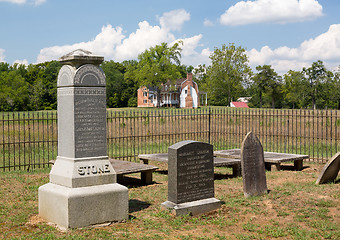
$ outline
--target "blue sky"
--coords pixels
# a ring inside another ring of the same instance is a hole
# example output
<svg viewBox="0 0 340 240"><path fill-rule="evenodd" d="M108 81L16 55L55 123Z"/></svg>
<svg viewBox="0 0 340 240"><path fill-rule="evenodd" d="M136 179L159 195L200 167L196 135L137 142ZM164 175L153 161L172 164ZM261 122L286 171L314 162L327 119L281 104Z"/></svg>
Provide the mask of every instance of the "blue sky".
<svg viewBox="0 0 340 240"><path fill-rule="evenodd" d="M210 64L209 56L215 47L220 47L224 44L233 43L246 49L250 65L254 68L259 65L271 65L278 73L283 74L290 70L300 70L304 67L309 67L313 61L322 60L329 70L335 70L340 64L340 0L256 0L248 1L226 0L171 0L127 0L123 1L105 0L0 0L0 60L11 64L15 62L27 64L55 60L67 53L79 48L88 50L109 60L120 61L134 59L144 50L162 42L174 43L180 39L184 41L182 56L182 63L187 65Z"/></svg>

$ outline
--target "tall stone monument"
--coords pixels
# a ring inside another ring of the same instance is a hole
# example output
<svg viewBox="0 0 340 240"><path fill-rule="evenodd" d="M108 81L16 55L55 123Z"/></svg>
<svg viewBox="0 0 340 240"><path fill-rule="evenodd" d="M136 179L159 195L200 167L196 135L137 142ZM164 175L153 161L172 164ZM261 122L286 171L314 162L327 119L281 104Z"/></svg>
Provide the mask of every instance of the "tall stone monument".
<svg viewBox="0 0 340 240"><path fill-rule="evenodd" d="M63 65L59 72L57 84L58 110L58 155L50 174L50 183L44 185L39 188L39 215L43 218L64 228L74 228L115 221L120 221L128 218L128 189L116 182L116 174L109 161L107 154L106 131L106 82L104 73L99 65L105 58L92 55L89 51L76 50L58 59Z"/></svg>
<svg viewBox="0 0 340 240"><path fill-rule="evenodd" d="M193 215L202 214L209 211L217 209L221 206L221 202L214 197L214 177L213 154L213 146L207 143L192 141L183 141L170 146L168 150L168 201L161 203L163 207L173 210L176 215L184 215L189 213Z"/></svg>
<svg viewBox="0 0 340 240"><path fill-rule="evenodd" d="M264 155L263 148L261 143L253 132L249 132L246 136L242 143L241 150L241 163L243 182L243 188L245 197L255 196L260 195L266 194L268 192L267 187L265 169Z"/></svg>

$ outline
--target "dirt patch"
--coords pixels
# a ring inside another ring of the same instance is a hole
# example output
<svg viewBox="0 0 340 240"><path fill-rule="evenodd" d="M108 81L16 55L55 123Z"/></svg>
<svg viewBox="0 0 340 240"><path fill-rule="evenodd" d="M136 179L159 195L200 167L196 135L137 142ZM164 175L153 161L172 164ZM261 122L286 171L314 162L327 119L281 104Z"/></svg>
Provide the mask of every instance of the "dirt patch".
<svg viewBox="0 0 340 240"><path fill-rule="evenodd" d="M27 225L35 225L43 223L45 223L45 220L38 215L34 215L30 217L28 223L27 221Z"/></svg>

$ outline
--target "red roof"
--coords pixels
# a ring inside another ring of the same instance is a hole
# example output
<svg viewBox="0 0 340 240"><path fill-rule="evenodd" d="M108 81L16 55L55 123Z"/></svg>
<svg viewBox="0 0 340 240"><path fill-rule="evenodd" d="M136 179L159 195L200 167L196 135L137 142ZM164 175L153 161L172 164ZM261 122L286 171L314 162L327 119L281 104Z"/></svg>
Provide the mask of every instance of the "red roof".
<svg viewBox="0 0 340 240"><path fill-rule="evenodd" d="M248 103L242 102L230 102L235 106L233 107L244 108L248 108L250 107L246 104Z"/></svg>

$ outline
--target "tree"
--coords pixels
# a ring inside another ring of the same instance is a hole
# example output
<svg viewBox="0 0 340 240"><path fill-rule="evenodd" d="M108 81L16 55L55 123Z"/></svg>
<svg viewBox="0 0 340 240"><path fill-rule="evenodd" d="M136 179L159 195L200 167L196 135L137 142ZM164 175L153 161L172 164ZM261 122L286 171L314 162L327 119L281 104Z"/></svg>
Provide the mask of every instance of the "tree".
<svg viewBox="0 0 340 240"><path fill-rule="evenodd" d="M145 51L138 56L138 63L135 69L132 68L127 70L127 77L136 79L140 86L150 86L157 87L159 90L163 84L170 80L175 80L181 77L181 74L178 69L178 66L180 66L180 60L182 48L181 50L180 46L181 42L179 42L170 47L167 43L162 43L161 45L157 45ZM158 105L159 103L159 92L157 93Z"/></svg>
<svg viewBox="0 0 340 240"><path fill-rule="evenodd" d="M25 75L25 79L30 85L30 108L34 110L55 109L57 108L57 78L59 71L61 67L61 63L57 61L53 61L49 62L46 62L38 64L31 64L27 67L27 71Z"/></svg>
<svg viewBox="0 0 340 240"><path fill-rule="evenodd" d="M333 99L337 104L337 109L340 110L340 65L337 72L335 72L333 80L333 85L334 87L332 93Z"/></svg>
<svg viewBox="0 0 340 240"><path fill-rule="evenodd" d="M62 64L58 61L52 61L46 63L46 66L44 70L43 77L43 81L42 81L45 87L45 93L43 97L43 103L44 109L57 109L57 80L60 68L62 67Z"/></svg>
<svg viewBox="0 0 340 240"><path fill-rule="evenodd" d="M9 64L4 62L0 62L0 73L3 72L8 72L10 68Z"/></svg>
<svg viewBox="0 0 340 240"><path fill-rule="evenodd" d="M309 95L310 95L312 102L313 109L316 109L317 98L318 99L322 93L322 86L327 80L331 73L327 71L322 61L318 60L317 62L313 62L311 67L307 68L303 68L302 72L307 80L308 80L309 85L307 89Z"/></svg>
<svg viewBox="0 0 340 240"><path fill-rule="evenodd" d="M206 85L207 83L207 68L205 64L201 65L201 64L194 68L193 71L193 76L195 77L196 81L202 90L203 89L207 89Z"/></svg>
<svg viewBox="0 0 340 240"><path fill-rule="evenodd" d="M306 84L306 80L304 77L302 72L289 70L284 76L284 82L282 87L282 91L284 100L284 106L291 108L300 108L304 107L308 105L308 96L306 93L306 86L309 84Z"/></svg>
<svg viewBox="0 0 340 240"><path fill-rule="evenodd" d="M236 48L234 44L229 44L229 47L223 44L221 48L215 48L214 52L210 56L212 63L207 69L207 85L208 95L210 99L212 104L217 105L229 105L232 100L238 98L244 91L244 85L251 75L251 71L248 62L248 58L245 52L245 49L240 46Z"/></svg>
<svg viewBox="0 0 340 240"><path fill-rule="evenodd" d="M272 69L270 65L265 65L261 66L257 66L255 70L259 71L253 78L253 93L258 97L259 101L260 108L264 105L264 98L267 97L270 99L270 104L272 108L275 108L275 101L279 99L280 98L281 82L281 77ZM253 104L256 97L251 100Z"/></svg>
<svg viewBox="0 0 340 240"><path fill-rule="evenodd" d="M139 87L140 87L138 82L131 73L134 73L137 68L138 64L139 63L135 60L131 60L127 61L123 61L122 63L126 69L126 71L124 75L124 79L126 84L126 89L125 87L122 93L122 101L123 101L125 105L124 106L132 107L136 107L137 105L137 94L136 94Z"/></svg>
<svg viewBox="0 0 340 240"><path fill-rule="evenodd" d="M20 74L15 71L11 71L9 72L1 72L0 75L0 111L17 111L28 110L27 105L28 107L29 97L28 92L29 84L25 82L24 78Z"/></svg>
<svg viewBox="0 0 340 240"><path fill-rule="evenodd" d="M121 100L121 95L125 87L124 76L125 71L126 71L125 67L121 64L117 62L111 61L106 61L101 64L101 67L105 73L106 77L106 88L107 102L107 106L111 108L114 107L121 107L123 104Z"/></svg>

